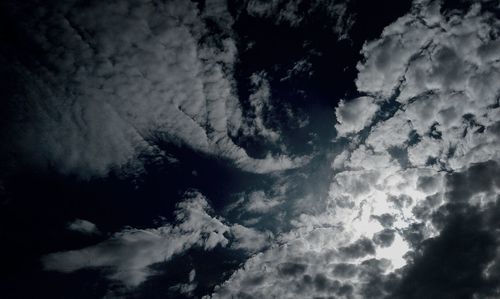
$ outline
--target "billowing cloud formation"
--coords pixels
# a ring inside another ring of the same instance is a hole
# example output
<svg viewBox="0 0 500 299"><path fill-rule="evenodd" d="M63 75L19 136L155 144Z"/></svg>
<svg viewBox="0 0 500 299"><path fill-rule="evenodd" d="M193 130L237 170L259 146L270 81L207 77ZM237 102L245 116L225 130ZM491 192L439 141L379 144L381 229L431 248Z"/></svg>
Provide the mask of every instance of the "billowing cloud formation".
<svg viewBox="0 0 500 299"><path fill-rule="evenodd" d="M24 84L16 92L16 107L25 107L19 119L3 120L9 129L2 138L13 141L5 150L13 157L31 158L31 163L47 165L63 173L76 174L82 177L103 176L111 170L127 167L132 171L140 167L142 159L150 155L164 155L155 144L156 139L187 145L195 150L227 158L244 170L261 173L291 168L301 165L305 160L282 155L274 156L270 154L264 159L259 160L249 157L243 148L236 145L227 134L238 129L241 124L241 109L234 89L233 68L237 53L230 29L233 21L224 1L206 1L202 12L191 1L132 1L105 3L95 1L81 5L74 1L29 13L23 11L37 6L13 4L18 18L25 20L20 29L26 34L33 37L33 47L43 55L43 61L15 56L9 71ZM219 29L211 32L206 22ZM34 17L23 19L23 13Z"/></svg>
<svg viewBox="0 0 500 299"><path fill-rule="evenodd" d="M338 123L335 127L340 137L341 136L350 133L357 133L369 124L379 108L379 106L375 104L373 98L367 97L361 97L348 101L342 100L336 110L336 118Z"/></svg>
<svg viewBox="0 0 500 299"><path fill-rule="evenodd" d="M365 59L358 64L359 73L356 82L358 90L369 97L342 102L336 111L339 135L351 137L349 143L333 163L333 175L325 211L302 215L292 222L293 228L277 237L278 243L252 258L227 281L214 291L213 298L290 298L334 296L338 298L421 298L498 297L499 266L498 199L499 145L498 141L500 52L498 39L500 24L497 18L478 3L472 5L466 13L442 10L440 1L415 1L410 12L385 28L380 38L365 44L362 50ZM391 106L379 117L373 117L379 105ZM367 126L371 122L370 131L352 135ZM365 117L360 111L368 111Z"/></svg>
<svg viewBox="0 0 500 299"><path fill-rule="evenodd" d="M252 229L237 224L233 226L225 224L223 219L212 217L208 212L210 208L205 198L198 192L187 193L187 198L178 204L175 213L176 225L167 224L153 229L139 229L129 228L115 234L104 242L82 249L53 253L45 256L42 260L45 269L63 272L71 272L85 268L110 267L109 278L120 281L127 286L136 286L145 280L149 275L153 274L149 267L154 264L170 260L175 254L180 254L193 247L200 247L208 251L218 246L226 246L232 240L231 247L251 252L265 247L270 236Z"/></svg>

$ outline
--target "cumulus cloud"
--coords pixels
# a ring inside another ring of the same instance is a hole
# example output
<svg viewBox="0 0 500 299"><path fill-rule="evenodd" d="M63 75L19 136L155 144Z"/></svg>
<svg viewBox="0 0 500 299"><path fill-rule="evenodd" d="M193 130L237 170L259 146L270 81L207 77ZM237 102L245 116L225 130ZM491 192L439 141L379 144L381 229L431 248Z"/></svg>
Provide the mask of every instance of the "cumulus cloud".
<svg viewBox="0 0 500 299"><path fill-rule="evenodd" d="M374 99L369 97L361 97L348 101L341 100L335 112L338 124L335 127L340 137L349 133L356 133L360 131L370 123L379 108L377 104L374 103Z"/></svg>
<svg viewBox="0 0 500 299"><path fill-rule="evenodd" d="M342 152L334 159L329 193L322 211L304 214L292 221L293 229L277 236L278 243L250 259L212 294L211 298L266 297L286 298L335 296L341 298L448 298L465 297L492 298L498 295L499 259L498 206L498 119L500 111L498 105L500 60L497 54L499 19L478 2L471 4L467 11L449 11L442 7L440 1L414 1L411 11L385 28L378 39L365 43L361 52L364 58L358 65L357 88L366 97L340 103L336 111L339 135L354 134ZM391 106L386 115L373 118L379 106ZM461 264L465 256L472 258Z"/></svg>
<svg viewBox="0 0 500 299"><path fill-rule="evenodd" d="M498 286L500 279L498 268L500 261L498 253L500 242L498 215L498 193L488 200L487 195L499 186L495 173L499 171L497 162L489 161L481 164L474 165L464 171L450 174L446 184L448 192L446 204L442 205L432 217L432 221L441 228L439 236L428 239L414 250L410 264L404 268L402 280L395 291L394 297L414 298L431 297L454 298L462 296L467 297L490 298L497 297L500 293ZM476 201L477 197L483 197L483 201Z"/></svg>
<svg viewBox="0 0 500 299"><path fill-rule="evenodd" d="M233 66L237 56L236 46L230 29L233 21L224 1L207 1L202 12L190 1L145 2L129 1L117 3L93 2L81 7L73 1L66 1L63 6L52 2L50 9L39 8L35 13L23 11L37 6L23 6L12 3L14 17L22 21L21 30L33 38L32 42L45 58L30 68L24 66L23 57L14 56L15 63L10 64L9 72L24 83L20 90L14 90L17 99L16 106L26 107L19 119L4 120L9 128L2 137L15 141L1 147L6 152L24 163L33 163L54 168L63 173L76 174L82 177L101 176L114 169L134 171L141 168L144 157L165 155L156 145L155 139L184 144L196 150L229 159L244 170L259 173L287 169L302 165L306 160L282 155L274 156L270 154L261 160L250 158L244 149L236 145L228 135L241 124L241 107L236 96L233 74ZM207 35L211 29L205 24L209 21L222 30Z"/></svg>

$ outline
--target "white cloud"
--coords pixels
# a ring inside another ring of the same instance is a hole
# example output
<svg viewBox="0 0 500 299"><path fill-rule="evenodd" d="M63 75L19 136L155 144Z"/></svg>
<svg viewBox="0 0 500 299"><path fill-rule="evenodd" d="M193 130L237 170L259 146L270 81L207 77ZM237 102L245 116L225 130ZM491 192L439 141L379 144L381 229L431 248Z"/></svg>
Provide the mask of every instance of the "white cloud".
<svg viewBox="0 0 500 299"><path fill-rule="evenodd" d="M335 112L337 121L340 124L334 125L337 131L339 136L344 136L351 133L356 133L360 131L368 125L369 125L379 108L374 102L374 99L370 97L360 97L349 101L341 100Z"/></svg>
<svg viewBox="0 0 500 299"><path fill-rule="evenodd" d="M401 115L397 112L395 116L385 121L379 123L373 127L369 135L366 140L366 144L372 147L377 152L382 152L387 150L392 147L405 147L405 142L409 141L410 133L412 129L410 124L406 119L397 116Z"/></svg>
<svg viewBox="0 0 500 299"><path fill-rule="evenodd" d="M365 59L358 64L359 73L356 83L359 91L369 95L364 104L348 106L349 102L342 102L336 112L340 123L337 129L342 134L359 132L371 122L375 122L368 133L354 136L332 163L332 176L329 194L324 200L324 210L301 215L292 221L293 229L277 236L278 242L250 259L223 284L216 288L211 298L226 298L250 296L261 297L295 298L333 295L342 298L384 298L394 292L394 285L407 269L396 270L406 264L405 254L422 241L439 235L443 225L429 219L439 216L450 201L463 201L486 211L495 198L498 184L495 174L498 170L499 120L500 110L498 106L500 60L494 49L498 49L499 21L492 15L481 11L477 3L463 16L454 11L441 16L440 1L415 1L410 12L385 28L380 38L365 44L362 50ZM399 108L385 119L371 119L377 107L372 99L394 105ZM356 117L367 108L367 116Z"/></svg>

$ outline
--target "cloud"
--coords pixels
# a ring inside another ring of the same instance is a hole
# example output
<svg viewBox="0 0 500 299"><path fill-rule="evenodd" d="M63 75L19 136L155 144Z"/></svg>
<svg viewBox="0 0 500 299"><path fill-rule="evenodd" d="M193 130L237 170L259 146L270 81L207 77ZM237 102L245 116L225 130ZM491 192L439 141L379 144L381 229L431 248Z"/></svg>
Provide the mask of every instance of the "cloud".
<svg viewBox="0 0 500 299"><path fill-rule="evenodd" d="M387 247L391 246L394 241L395 237L395 231L390 229L385 229L375 234L373 238L373 242L378 245L383 247Z"/></svg>
<svg viewBox="0 0 500 299"><path fill-rule="evenodd" d="M340 40L348 37L348 33L353 23L353 17L348 11L347 5L349 1L345 1L340 3L336 1L325 1L321 0L309 1L295 0L291 1L275 0L271 1L251 0L246 3L246 10L248 14L254 17L267 18L272 18L277 25L281 25L285 24L292 27L302 26L307 23L312 16L316 14L325 14L325 20L331 21L330 27L338 36Z"/></svg>
<svg viewBox="0 0 500 299"><path fill-rule="evenodd" d="M198 193L194 193L176 206L175 217L178 222L175 226L169 224L153 229L139 229L129 228L115 234L107 240L92 246L76 250L52 253L43 257L42 261L45 269L69 273L85 268L110 267L108 278L120 281L127 286L137 286L153 273L149 268L152 264L170 260L174 255L182 253L195 246L210 250L218 246L225 246L230 241L223 235L229 231L229 227L220 220L209 215L207 210L209 209L208 204L204 197Z"/></svg>
<svg viewBox="0 0 500 299"><path fill-rule="evenodd" d="M380 37L366 43L361 51L364 58L358 65L357 88L365 98L342 102L336 110L339 136L352 135L349 140L336 140L344 150L333 159L331 181L328 197L315 199L324 202L324 210L305 212L290 222L293 228L276 236L277 243L251 258L224 283L215 289L212 298L259 297L291 298L335 296L341 298L450 298L465 297L492 298L499 295L498 280L500 271L498 221L498 148L499 87L500 59L494 50L498 48L499 20L483 5L474 2L467 11L448 10L438 1L414 1L411 11L385 28ZM383 116L373 117L379 106L390 107Z"/></svg>
<svg viewBox="0 0 500 299"><path fill-rule="evenodd" d="M176 223L148 229L127 228L94 246L46 255L42 261L47 270L70 272L85 268L107 268L107 277L131 287L139 285L153 274L150 266L165 261L194 247L210 250L220 245L247 253L249 259L207 298L287 298L300 297L383 298L496 296L500 274L500 256L498 248L498 178L500 111L498 103L500 65L498 19L477 2L466 12L448 11L440 6L441 2L417 0L409 13L384 29L380 37L364 44L356 85L362 97L342 101L336 111L338 136L351 136L333 140L344 151L334 159L326 196L306 196L300 204L286 205L296 217L275 235L239 225L211 215L207 200L195 192L176 206ZM308 158L269 154L263 159L253 159L230 138L241 128L250 135L260 135L270 140L280 140L265 126L263 111L271 92L265 77L255 75L250 104L254 116L242 124L246 114L235 95L233 69L237 56L235 42L230 30L233 19L222 2L208 0L201 12L193 3L180 1L153 6L148 2L132 6L126 3L91 4L76 15L69 5L56 9L48 26L36 27L37 18L23 25L47 57L34 71L15 63L12 71L28 82L20 100L27 109L23 122L8 120L13 132L23 132L12 146L39 163L47 163L64 173L76 173L82 176L104 175L115 167L140 167L139 153L163 155L151 140L152 135L188 146L198 151L229 159L242 169L259 173L294 168L308 162ZM294 26L303 21L293 1L283 9L274 7L281 1L266 3L250 1L246 9L250 15L271 17ZM243 205L248 211L263 213L286 201L255 190ZM189 295L195 288L194 278L176 288ZM379 107L389 107L387 114L376 115ZM298 209L308 205L318 206L322 209ZM206 23L219 28L215 35Z"/></svg>
<svg viewBox="0 0 500 299"><path fill-rule="evenodd" d="M189 283L177 284L169 288L170 291L176 291L184 295L188 296L192 296L193 291L197 288L197 284L195 281L196 274L196 270L192 269L189 274Z"/></svg>
<svg viewBox="0 0 500 299"><path fill-rule="evenodd" d="M262 191L254 191L249 194L248 198L248 202L245 207L245 211L256 213L263 213L267 212L274 207L280 204L281 200L280 196L274 197L269 197Z"/></svg>
<svg viewBox="0 0 500 299"><path fill-rule="evenodd" d="M375 249L373 244L371 240L364 238L362 238L353 243L348 246L344 247L341 247L339 250L345 257L350 258L359 258L363 257L367 255L372 255L375 253Z"/></svg>
<svg viewBox="0 0 500 299"><path fill-rule="evenodd" d="M230 29L233 21L224 1L208 1L201 12L194 3L182 1L150 2L90 3L83 8L68 0L64 5L48 4L34 12L23 10L39 6L21 6L14 4L10 12L19 21L21 30L28 36L41 57L32 68L25 66L24 57L13 55L8 71L15 80L23 81L22 88L13 91L17 100L11 99L6 105L6 109L16 109L14 116L4 121L9 129L1 136L2 140L14 140L2 146L3 156L14 157L18 164L27 163L82 177L104 176L111 171L138 172L148 156L166 156L157 145L157 139L186 145L198 151L228 159L246 171L261 173L299 167L308 161L303 158L269 154L262 160L249 157L245 150L234 143L229 135L240 126L242 109L236 96L233 69L237 56L237 49ZM221 31L213 31L206 25L208 20ZM47 21L39 22L40 17Z"/></svg>
<svg viewBox="0 0 500 299"><path fill-rule="evenodd" d="M380 108L374 103L374 99L369 97L361 97L348 101L341 100L335 112L336 118L338 123L335 127L340 137L350 133L356 133L360 131L370 123L376 113Z"/></svg>
<svg viewBox="0 0 500 299"><path fill-rule="evenodd" d="M100 234L99 230L95 224L89 221L81 219L75 219L75 220L67 224L67 228L70 230L78 232L89 235L96 234Z"/></svg>
<svg viewBox="0 0 500 299"><path fill-rule="evenodd" d="M242 250L246 253L251 253L266 247L273 236L269 233L265 233L237 224L229 225L224 219L211 216L211 210L205 197L197 191L187 192L185 199L176 205L175 216L176 222L172 224L166 224L157 228L143 229L127 228L114 234L108 239L95 245L80 249L53 253L44 256L42 260L45 270L50 270L68 273L87 268L109 268L105 273L109 279L119 281L128 287L136 287L155 272L149 267L155 264L171 260L176 255L181 254L194 247L211 250L218 246L226 247L229 243L232 249ZM181 291L191 292L194 287L191 283L189 286L179 286ZM82 223L78 222L80 229Z"/></svg>
<svg viewBox="0 0 500 299"><path fill-rule="evenodd" d="M267 232L268 233L263 233L256 230L252 228L248 228L244 226L237 224L231 225L231 233L234 239L231 245L231 248L238 249L242 249L248 252L257 252L269 245L270 240L272 240L272 234Z"/></svg>
<svg viewBox="0 0 500 299"><path fill-rule="evenodd" d="M429 297L452 298L463 297L492 298L497 297L500 293L498 285L500 281L499 273L491 270L499 264L498 251L500 236L498 232L499 225L498 218L498 199L484 208L472 205L468 201L458 202L451 202L440 208L441 212L434 215L443 226L439 236L428 239L418 247L409 265L403 269L403 278L394 293L392 298L418 298ZM477 177L471 180L480 183L481 178ZM473 193L481 192L483 190L477 190ZM456 200L450 196L451 201ZM460 188L457 184L453 187ZM469 199L473 196L469 193Z"/></svg>

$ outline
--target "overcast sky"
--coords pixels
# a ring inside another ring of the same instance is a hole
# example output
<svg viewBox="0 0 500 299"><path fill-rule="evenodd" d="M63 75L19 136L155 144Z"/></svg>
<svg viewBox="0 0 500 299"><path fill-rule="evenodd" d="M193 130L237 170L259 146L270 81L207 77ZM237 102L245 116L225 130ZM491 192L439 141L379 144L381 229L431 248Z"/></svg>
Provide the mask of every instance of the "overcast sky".
<svg viewBox="0 0 500 299"><path fill-rule="evenodd" d="M427 298L500 298L500 2L496 0L378 0L266 0L116 0L112 1L50 0L5 1L0 4L0 93L0 236L2 243L0 298Z"/></svg>

